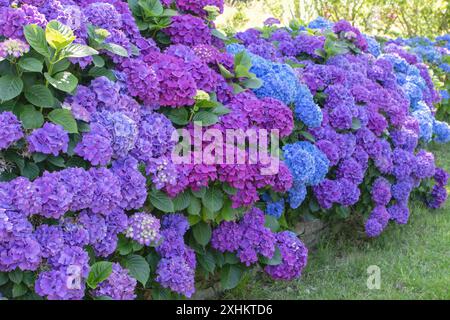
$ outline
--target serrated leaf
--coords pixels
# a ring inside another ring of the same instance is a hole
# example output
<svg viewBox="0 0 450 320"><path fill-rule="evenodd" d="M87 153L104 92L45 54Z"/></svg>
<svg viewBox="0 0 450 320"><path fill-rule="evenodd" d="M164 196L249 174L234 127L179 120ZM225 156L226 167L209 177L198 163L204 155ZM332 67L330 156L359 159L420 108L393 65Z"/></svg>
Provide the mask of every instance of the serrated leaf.
<svg viewBox="0 0 450 320"><path fill-rule="evenodd" d="M197 258L199 263L207 272L212 273L214 272L215 268L215 259L211 252L207 251L204 255L198 255L198 257Z"/></svg>
<svg viewBox="0 0 450 320"><path fill-rule="evenodd" d="M223 192L218 188L214 186L207 189L202 199L202 202L205 207L209 210L213 212L217 212L218 211L222 208L223 204Z"/></svg>
<svg viewBox="0 0 450 320"><path fill-rule="evenodd" d="M17 284L21 283L23 279L23 271L22 271L18 269L11 271L8 275L10 280L14 283Z"/></svg>
<svg viewBox="0 0 450 320"><path fill-rule="evenodd" d="M73 43L62 49L60 54L60 58L81 58L96 55L98 55L98 51L88 46L80 44Z"/></svg>
<svg viewBox="0 0 450 320"><path fill-rule="evenodd" d="M25 90L24 95L25 93L25 98L31 103L36 106L46 108L53 108L54 100L53 96L51 92L48 88L43 85L34 85L31 87Z"/></svg>
<svg viewBox="0 0 450 320"><path fill-rule="evenodd" d="M23 110L20 115L20 119L24 128L27 129L34 129L39 128L43 125L44 121L44 118L41 112L37 111L33 106L29 106L29 107Z"/></svg>
<svg viewBox="0 0 450 320"><path fill-rule="evenodd" d="M5 75L0 78L0 102L2 102L10 100L18 96L22 92L23 88L23 83L22 79L16 76L12 75Z"/></svg>
<svg viewBox="0 0 450 320"><path fill-rule="evenodd" d="M149 199L152 205L156 208L163 212L169 213L170 212L175 212L173 201L163 192L159 190L152 190L149 194Z"/></svg>
<svg viewBox="0 0 450 320"><path fill-rule="evenodd" d="M52 48L57 49L62 49L66 47L74 41L76 37L74 36L73 32L69 26L65 25L60 22L56 20L51 20L47 25L45 31L45 37L48 43Z"/></svg>
<svg viewBox="0 0 450 320"><path fill-rule="evenodd" d="M190 199L190 203L187 209L189 215L200 215L201 207L201 203L199 199L195 197L193 197Z"/></svg>
<svg viewBox="0 0 450 320"><path fill-rule="evenodd" d="M90 288L95 289L98 285L100 283L108 278L112 272L112 262L106 261L99 261L101 262L97 262L91 266L90 272L86 283Z"/></svg>
<svg viewBox="0 0 450 320"><path fill-rule="evenodd" d="M114 81L116 80L116 76L114 75L113 71L105 68L97 67L93 66L88 72L89 76L96 77L106 76L109 80Z"/></svg>
<svg viewBox="0 0 450 320"><path fill-rule="evenodd" d="M205 127L210 126L216 124L219 120L218 116L212 112L208 111L200 111L194 115L193 120L195 122L200 122L201 124L201 126Z"/></svg>
<svg viewBox="0 0 450 320"><path fill-rule="evenodd" d="M93 55L95 56L92 56L93 62L96 67L104 67L105 63L104 59L101 56L97 55Z"/></svg>
<svg viewBox="0 0 450 320"><path fill-rule="evenodd" d="M243 274L243 270L239 267L235 265L225 265L222 269L220 273L221 279L220 278L221 285L224 290L227 290L235 288L239 283L241 279Z"/></svg>
<svg viewBox="0 0 450 320"><path fill-rule="evenodd" d="M174 206L174 210L177 211L182 211L189 207L191 200L191 195L189 191L184 191L186 192L181 193L178 195L173 199L172 199Z"/></svg>
<svg viewBox="0 0 450 320"><path fill-rule="evenodd" d="M49 83L56 88L62 91L69 93L73 92L76 88L78 83L78 79L72 74L68 72L63 71L65 72L60 72L52 76L51 77L49 73L44 73L44 76Z"/></svg>
<svg viewBox="0 0 450 320"><path fill-rule="evenodd" d="M194 226L193 227L193 234L195 239L200 245L205 246L208 244L211 238L212 233L210 225L204 222L200 222Z"/></svg>
<svg viewBox="0 0 450 320"><path fill-rule="evenodd" d="M188 124L189 120L189 114L186 108L175 108L177 109L172 109L168 112L167 117L175 124L180 125L184 125Z"/></svg>
<svg viewBox="0 0 450 320"><path fill-rule="evenodd" d="M127 50L123 47L117 44L111 43L103 43L100 47L100 49L103 49L108 51L114 54L118 55L122 57L128 57L129 55Z"/></svg>
<svg viewBox="0 0 450 320"><path fill-rule="evenodd" d="M50 51L47 44L45 36L45 32L42 28L35 24L29 24L24 27L24 34L27 41L33 49L39 53L40 54L48 58L50 58Z"/></svg>
<svg viewBox="0 0 450 320"><path fill-rule="evenodd" d="M27 286L25 284L21 283L19 284L14 284L12 290L12 296L13 298L17 298L22 296L26 294L28 290Z"/></svg>
<svg viewBox="0 0 450 320"><path fill-rule="evenodd" d="M139 0L138 3L139 5L143 10L147 18L148 17L157 17L162 15L164 11L164 9L160 1L158 0Z"/></svg>
<svg viewBox="0 0 450 320"><path fill-rule="evenodd" d="M148 263L142 256L136 255L132 255L125 258L124 263L124 267L129 270L130 275L136 279L138 281L139 281L144 287L147 282L149 278L150 274L150 267Z"/></svg>
<svg viewBox="0 0 450 320"><path fill-rule="evenodd" d="M33 180L39 176L39 171L40 173L39 167L35 164L31 162L27 162L24 167L22 171L21 169L21 175L26 177L30 180Z"/></svg>
<svg viewBox="0 0 450 320"><path fill-rule="evenodd" d="M43 68L43 62L35 58L27 57L23 57L25 58L21 58L18 63L19 67L24 70L30 72L42 72Z"/></svg>
<svg viewBox="0 0 450 320"><path fill-rule="evenodd" d="M78 133L77 124L77 123L72 114L70 110L64 109L56 109L54 110L48 114L48 119L56 124L58 124L62 126L68 133Z"/></svg>

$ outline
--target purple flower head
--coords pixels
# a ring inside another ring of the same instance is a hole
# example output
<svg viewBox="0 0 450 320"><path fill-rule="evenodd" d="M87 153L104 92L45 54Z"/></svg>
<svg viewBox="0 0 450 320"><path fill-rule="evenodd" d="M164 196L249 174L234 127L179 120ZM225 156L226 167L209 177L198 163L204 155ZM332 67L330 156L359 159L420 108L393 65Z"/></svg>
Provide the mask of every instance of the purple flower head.
<svg viewBox="0 0 450 320"><path fill-rule="evenodd" d="M24 136L21 126L21 124L15 115L11 112L0 112L0 150L8 148L14 143L20 139Z"/></svg>
<svg viewBox="0 0 450 320"><path fill-rule="evenodd" d="M163 228L166 229L174 230L178 235L183 236L187 232L190 227L189 223L185 216L181 214L168 214L164 216L163 215L162 221L161 223Z"/></svg>
<svg viewBox="0 0 450 320"><path fill-rule="evenodd" d="M173 44L181 44L189 46L193 46L203 44L211 44L212 39L211 31L202 19L191 15L186 14L172 17L171 21L171 25L167 28L162 30L170 37Z"/></svg>
<svg viewBox="0 0 450 320"><path fill-rule="evenodd" d="M104 165L108 164L111 160L113 154L113 150L111 145L112 141L112 137L106 128L102 125L98 123L92 123L91 127L89 132L83 134L82 139L75 148L74 151L76 154L88 161L93 165Z"/></svg>
<svg viewBox="0 0 450 320"><path fill-rule="evenodd" d="M111 169L115 176L119 179L122 197L121 207L127 210L138 209L143 206L147 197L146 178L141 173L138 168L138 161L132 157L128 157L114 162Z"/></svg>
<svg viewBox="0 0 450 320"><path fill-rule="evenodd" d="M374 182L372 186L372 192L371 190L372 199L375 203L376 204L381 206L385 206L390 202L391 198L391 186L388 180L382 177L378 177Z"/></svg>
<svg viewBox="0 0 450 320"><path fill-rule="evenodd" d="M128 221L129 225L126 231L126 236L138 242L139 244L147 246L158 243L161 237L160 232L160 221L155 217L153 215L142 212L138 212L133 215Z"/></svg>
<svg viewBox="0 0 450 320"><path fill-rule="evenodd" d="M50 123L45 123L43 127L39 129L35 129L27 139L29 146L29 152L38 152L46 154L51 154L57 157L60 151L67 152L69 139L68 133L64 130L62 126Z"/></svg>
<svg viewBox="0 0 450 320"><path fill-rule="evenodd" d="M285 231L277 234L276 236L277 244L280 249L282 260L281 264L274 266L266 266L264 270L274 279L287 280L292 280L300 277L303 270L307 264L308 250L302 242L297 237L293 232Z"/></svg>
<svg viewBox="0 0 450 320"><path fill-rule="evenodd" d="M119 263L113 263L112 268L112 272L107 279L99 283L98 287L94 290L92 294L96 297L109 297L115 300L134 300L136 297L135 290L137 283L136 279L132 278L127 270L122 268Z"/></svg>
<svg viewBox="0 0 450 320"><path fill-rule="evenodd" d="M0 58L6 59L4 58L11 57L18 58L29 51L29 45L21 40L15 39L8 39L0 43Z"/></svg>

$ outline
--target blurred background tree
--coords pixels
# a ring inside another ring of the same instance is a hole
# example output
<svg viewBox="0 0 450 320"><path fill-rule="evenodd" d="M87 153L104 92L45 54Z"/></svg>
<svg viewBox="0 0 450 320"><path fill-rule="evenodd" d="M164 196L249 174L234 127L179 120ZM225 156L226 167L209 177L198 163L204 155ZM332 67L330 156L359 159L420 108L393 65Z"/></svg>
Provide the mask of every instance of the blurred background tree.
<svg viewBox="0 0 450 320"><path fill-rule="evenodd" d="M271 16L278 18L285 24L294 18L307 22L318 16L322 16L334 21L345 19L356 25L366 33L375 35L396 37L400 36L404 37L421 36L433 37L450 32L450 1L446 0L226 0L227 9L219 21L219 25L223 26L228 25L228 31L239 30L254 26L260 26L265 19Z"/></svg>

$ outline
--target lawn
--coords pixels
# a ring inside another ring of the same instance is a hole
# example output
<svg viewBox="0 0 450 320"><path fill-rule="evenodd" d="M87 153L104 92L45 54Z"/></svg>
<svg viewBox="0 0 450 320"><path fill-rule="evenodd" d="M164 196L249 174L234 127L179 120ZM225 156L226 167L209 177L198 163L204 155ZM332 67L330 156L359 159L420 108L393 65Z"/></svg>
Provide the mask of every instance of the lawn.
<svg viewBox="0 0 450 320"><path fill-rule="evenodd" d="M335 236L325 235L318 248L310 252L309 261L301 279L293 282L275 282L260 273L250 275L235 289L225 294L226 299L334 299L450 299L450 200L443 209L431 211L422 204L411 202L412 214L409 223L403 226L391 224L379 238L362 241L358 238L345 235ZM368 273L366 269L373 264L381 269L381 288L369 290L367 286ZM432 147L439 165L450 171L450 150L448 146Z"/></svg>

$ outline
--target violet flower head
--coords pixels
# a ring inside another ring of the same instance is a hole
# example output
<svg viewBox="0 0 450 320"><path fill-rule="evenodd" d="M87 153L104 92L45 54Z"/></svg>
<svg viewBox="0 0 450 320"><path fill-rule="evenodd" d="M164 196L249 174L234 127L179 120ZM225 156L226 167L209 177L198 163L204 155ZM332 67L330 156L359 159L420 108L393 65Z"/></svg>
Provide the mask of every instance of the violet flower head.
<svg viewBox="0 0 450 320"><path fill-rule="evenodd" d="M67 152L68 148L69 138L68 133L64 130L62 126L50 123L45 123L43 127L38 129L35 129L27 139L29 146L29 152L38 152L46 154L51 154L57 157L60 151Z"/></svg>
<svg viewBox="0 0 450 320"><path fill-rule="evenodd" d="M160 221L155 217L153 215L142 212L138 212L133 215L128 221L128 227L126 231L126 236L136 241L142 245L148 246L157 244L161 240L160 229Z"/></svg>
<svg viewBox="0 0 450 320"><path fill-rule="evenodd" d="M11 112L0 112L0 150L9 148L12 144L21 139L24 135L22 129L21 124L15 115Z"/></svg>

